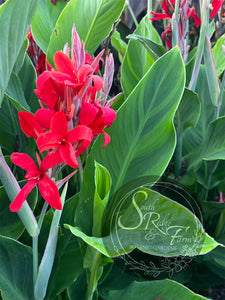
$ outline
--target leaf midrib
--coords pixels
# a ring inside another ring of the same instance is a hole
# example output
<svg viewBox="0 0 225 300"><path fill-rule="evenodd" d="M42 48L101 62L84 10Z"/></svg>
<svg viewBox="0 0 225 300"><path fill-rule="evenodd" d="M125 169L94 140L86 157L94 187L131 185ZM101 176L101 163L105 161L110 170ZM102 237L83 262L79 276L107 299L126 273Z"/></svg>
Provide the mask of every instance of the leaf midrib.
<svg viewBox="0 0 225 300"><path fill-rule="evenodd" d="M90 30L89 30L84 42L85 44L86 45L87 45L89 37L93 29L93 28L95 25L97 17L98 16L103 4L103 2L106 0L101 0L100 5L99 3L99 7L91 24ZM92 0L94 1L96 0Z"/></svg>

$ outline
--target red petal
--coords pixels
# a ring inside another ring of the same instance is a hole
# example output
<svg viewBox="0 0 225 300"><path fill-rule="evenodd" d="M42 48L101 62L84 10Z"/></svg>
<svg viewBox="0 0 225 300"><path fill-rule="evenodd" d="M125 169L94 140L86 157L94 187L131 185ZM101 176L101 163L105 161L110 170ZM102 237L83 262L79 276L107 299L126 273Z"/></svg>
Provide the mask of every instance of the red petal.
<svg viewBox="0 0 225 300"><path fill-rule="evenodd" d="M224 1L225 0L213 0L212 2L212 6L213 8L211 12L209 17L212 18L215 16L219 9L222 5Z"/></svg>
<svg viewBox="0 0 225 300"><path fill-rule="evenodd" d="M61 95L60 95L63 91L60 93L57 89L56 83L55 85L50 75L51 72L47 71L46 71L37 77L37 89L35 90L34 91L40 100L41 99L50 109L54 109Z"/></svg>
<svg viewBox="0 0 225 300"><path fill-rule="evenodd" d="M101 78L97 75L92 75L91 77L93 81L94 87L96 91L100 91L103 87L103 82Z"/></svg>
<svg viewBox="0 0 225 300"><path fill-rule="evenodd" d="M50 75L52 79L61 83L67 84L73 86L76 82L76 78L75 76L71 77L71 76L65 73L54 71L53 70L50 74Z"/></svg>
<svg viewBox="0 0 225 300"><path fill-rule="evenodd" d="M86 140L91 141L93 137L92 132L92 131L89 127L82 125L77 125L75 128L68 132L66 140L71 143L74 142L82 140Z"/></svg>
<svg viewBox="0 0 225 300"><path fill-rule="evenodd" d="M67 142L59 148L59 152L64 162L68 165L74 168L76 168L78 167L78 163L76 159L75 151L71 144Z"/></svg>
<svg viewBox="0 0 225 300"><path fill-rule="evenodd" d="M200 19L193 8L188 8L187 13L187 17L189 18L193 17L191 18L194 18L195 26L198 27L201 25L201 21Z"/></svg>
<svg viewBox="0 0 225 300"><path fill-rule="evenodd" d="M39 181L39 183L38 184L40 192L44 200L52 207L59 210L62 210L62 205L58 189L56 185L49 177L45 176Z"/></svg>
<svg viewBox="0 0 225 300"><path fill-rule="evenodd" d="M111 138L110 137L106 132L103 132L104 136L104 143L103 148L109 143L110 143Z"/></svg>
<svg viewBox="0 0 225 300"><path fill-rule="evenodd" d="M42 128L49 129L50 129L50 123L51 119L55 113L55 110L49 109L43 109L45 108L37 110L36 114L35 112L35 117L38 122L42 127Z"/></svg>
<svg viewBox="0 0 225 300"><path fill-rule="evenodd" d="M40 172L37 166L31 157L24 153L18 153L16 152L11 155L11 161L18 166L27 171L32 169Z"/></svg>
<svg viewBox="0 0 225 300"><path fill-rule="evenodd" d="M93 69L90 65L86 64L82 66L79 70L77 74L78 79L80 83L84 82L88 75L91 75L93 73Z"/></svg>
<svg viewBox="0 0 225 300"><path fill-rule="evenodd" d="M112 109L107 107L103 107L101 108L104 116L104 122L107 127L110 127L112 124L116 117L116 112Z"/></svg>
<svg viewBox="0 0 225 300"><path fill-rule="evenodd" d="M51 132L54 133L61 135L63 137L65 136L68 130L67 119L65 114L61 111L56 113L55 114L51 120Z"/></svg>
<svg viewBox="0 0 225 300"><path fill-rule="evenodd" d="M155 17L150 18L150 20L157 20L166 19L170 19L173 17L167 14L161 13L156 13L152 11L151 13L150 11L151 14L155 16Z"/></svg>
<svg viewBox="0 0 225 300"><path fill-rule="evenodd" d="M98 113L98 108L97 108L89 103L84 103L82 106L79 116L79 124L86 125L88 125L92 123L95 119Z"/></svg>
<svg viewBox="0 0 225 300"><path fill-rule="evenodd" d="M54 152L50 152L44 159L41 164L41 170L44 171L48 170L48 169L53 167L57 164L59 164L63 162L63 160L60 155L58 150Z"/></svg>
<svg viewBox="0 0 225 300"><path fill-rule="evenodd" d="M22 130L26 135L35 139L37 139L37 138L43 131L41 127L35 118L35 116L28 112L24 111L20 111L18 114L20 125Z"/></svg>
<svg viewBox="0 0 225 300"><path fill-rule="evenodd" d="M71 60L67 55L60 51L57 51L54 56L54 63L57 71L67 74L72 78L74 77L75 72L72 61Z"/></svg>
<svg viewBox="0 0 225 300"><path fill-rule="evenodd" d="M62 138L62 136L58 134L49 132L48 132L40 135L37 140L37 143L40 153L42 153L47 150L54 149L58 149L60 145L59 143L61 142Z"/></svg>
<svg viewBox="0 0 225 300"><path fill-rule="evenodd" d="M25 185L21 190L14 200L10 205L10 210L13 212L19 211L22 206L22 205L26 199L28 195L31 191L37 184L38 181L36 180L30 180L29 182L25 184Z"/></svg>

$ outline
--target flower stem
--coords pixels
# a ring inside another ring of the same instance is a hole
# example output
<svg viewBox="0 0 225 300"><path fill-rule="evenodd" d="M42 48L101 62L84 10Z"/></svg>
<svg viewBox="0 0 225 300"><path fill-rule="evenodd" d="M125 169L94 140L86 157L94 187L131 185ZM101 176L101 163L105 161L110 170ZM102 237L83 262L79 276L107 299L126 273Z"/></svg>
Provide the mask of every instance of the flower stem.
<svg viewBox="0 0 225 300"><path fill-rule="evenodd" d="M90 271L90 275L88 279L88 285L86 297L86 300L92 300L94 292L96 288L97 275L98 271L99 263L101 258L101 254L100 252L96 250L95 255L94 254L92 265Z"/></svg>
<svg viewBox="0 0 225 300"><path fill-rule="evenodd" d="M181 123L179 111L178 110L176 114L177 128L176 132L177 134L177 143L175 151L175 178L177 178L180 176L182 164L182 148L183 136L182 125Z"/></svg>
<svg viewBox="0 0 225 300"><path fill-rule="evenodd" d="M80 184L82 184L83 178L83 167L80 157L81 156L77 157L77 159L79 167L78 166L79 170L80 182Z"/></svg>
<svg viewBox="0 0 225 300"><path fill-rule="evenodd" d="M34 236L32 239L32 243L33 259L33 287L35 287L36 282L37 278L38 268L38 236Z"/></svg>

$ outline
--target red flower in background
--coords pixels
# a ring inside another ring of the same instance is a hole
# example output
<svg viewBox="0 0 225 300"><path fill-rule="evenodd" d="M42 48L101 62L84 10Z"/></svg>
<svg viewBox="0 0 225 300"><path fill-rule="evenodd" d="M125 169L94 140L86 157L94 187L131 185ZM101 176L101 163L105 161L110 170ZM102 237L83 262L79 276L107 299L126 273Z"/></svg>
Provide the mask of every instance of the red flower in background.
<svg viewBox="0 0 225 300"><path fill-rule="evenodd" d="M23 153L13 153L11 156L11 161L18 166L27 171L25 177L27 181L25 185L21 190L14 200L10 205L10 210L13 212L20 210L29 193L30 193L35 186L38 186L40 192L44 200L53 208L61 210L62 206L60 196L56 184L48 177L47 170L53 166L52 161L50 156L48 156L41 162L37 155L39 166L38 168L35 163L27 154Z"/></svg>
<svg viewBox="0 0 225 300"><path fill-rule="evenodd" d="M174 0L168 1L164 0L162 6L161 5L162 10L166 13L158 13L151 11L150 13L155 17L150 18L150 20L156 20L167 19L171 19L174 12L176 0ZM186 14L186 20L190 18L194 18L195 25L196 27L200 26L201 22L200 18L198 16L195 12L193 8L189 8L188 6ZM182 1L180 7L184 7L183 6L185 2L186 1Z"/></svg>
<svg viewBox="0 0 225 300"><path fill-rule="evenodd" d="M162 32L161 36L163 40L165 40L166 43L168 48L171 49L172 47L171 41L172 33L172 27L170 23L166 28L167 29L163 32Z"/></svg>
<svg viewBox="0 0 225 300"><path fill-rule="evenodd" d="M56 151L51 155L56 157L56 161L60 160L60 159L70 166L74 168L78 168L78 163L76 157L80 155L89 145L91 142L93 137L91 129L86 126L78 125L73 129L69 131L68 130L66 115L62 112L56 112L51 120L50 131L42 134L37 138L37 143L40 153L42 153L47 150L55 149ZM73 144L76 143L76 145Z"/></svg>
<svg viewBox="0 0 225 300"><path fill-rule="evenodd" d="M212 8L212 10L209 17L212 18L214 17L222 5L224 1L225 0L212 0L211 6Z"/></svg>

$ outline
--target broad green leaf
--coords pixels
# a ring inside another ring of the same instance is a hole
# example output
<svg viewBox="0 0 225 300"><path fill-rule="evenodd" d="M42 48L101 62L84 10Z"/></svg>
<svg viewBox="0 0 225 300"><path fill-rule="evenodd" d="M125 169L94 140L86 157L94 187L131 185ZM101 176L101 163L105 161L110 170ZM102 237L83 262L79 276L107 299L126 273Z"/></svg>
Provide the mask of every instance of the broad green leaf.
<svg viewBox="0 0 225 300"><path fill-rule="evenodd" d="M84 269L83 271L79 277L78 278L78 279L73 282L74 283L70 285L67 290L70 298L70 300L78 300L85 299L86 294L87 290L87 281L86 272Z"/></svg>
<svg viewBox="0 0 225 300"><path fill-rule="evenodd" d="M10 154L15 151L18 141L18 132L17 125L15 121L15 116L11 109L10 103L9 99L5 97L0 110L0 133L1 131L0 138L0 147L3 149L4 153Z"/></svg>
<svg viewBox="0 0 225 300"><path fill-rule="evenodd" d="M219 95L219 86L217 73L216 71L215 64L212 52L210 39L209 38L207 34L205 40L204 55L204 59L206 71L207 80L210 94L211 99L212 103L214 106L218 106L219 105L218 101Z"/></svg>
<svg viewBox="0 0 225 300"><path fill-rule="evenodd" d="M22 84L22 86L24 93L25 98L31 110L31 112L35 113L40 107L37 96L34 92L34 90L36 87L36 83L37 75L34 67L28 55L26 53L24 63L18 75Z"/></svg>
<svg viewBox="0 0 225 300"><path fill-rule="evenodd" d="M200 222L195 215L183 206L160 194L147 188L142 187L132 191L124 197L119 196L114 200L115 204L106 216L106 224L109 228L108 235L99 238L87 235L77 227L66 225L66 228L70 229L73 234L83 239L88 244L105 255L110 257L114 257L129 253L136 248L146 253L154 255L167 257L174 256L194 256L207 253L219 245L215 240L206 234Z"/></svg>
<svg viewBox="0 0 225 300"><path fill-rule="evenodd" d="M0 272L0 289L4 300L29 300L33 299L33 291L32 268L32 250L28 247L12 239L5 237L0 236L0 263L1 267Z"/></svg>
<svg viewBox="0 0 225 300"><path fill-rule="evenodd" d="M11 73L16 62L21 48L22 47L28 30L33 16L35 12L37 1L33 0L28 1L26 0L7 0L4 4L0 6L0 38L1 42L0 47L0 106L2 101L5 90L6 90Z"/></svg>
<svg viewBox="0 0 225 300"><path fill-rule="evenodd" d="M25 57L27 48L28 48L28 39L26 38L21 48L14 66L13 71L13 73L14 71L17 75L20 70L24 62Z"/></svg>
<svg viewBox="0 0 225 300"><path fill-rule="evenodd" d="M180 117L180 119L182 126L183 131L184 131L191 127L195 127L198 121L200 114L200 102L197 94L190 90L186 88L185 89L180 104L178 108L178 112Z"/></svg>
<svg viewBox="0 0 225 300"><path fill-rule="evenodd" d="M207 82L206 71L204 66L201 66L199 73L198 80L196 88L196 93L198 94L200 102L201 102L201 110L199 119L197 124L195 128L191 128L184 133L183 140L183 154L184 156L190 153L200 145L207 137L207 133L208 127L210 123L214 118L215 114L215 108L212 103L211 100Z"/></svg>
<svg viewBox="0 0 225 300"><path fill-rule="evenodd" d="M48 61L52 64L53 62L53 57L55 52L62 49L66 43L71 43L71 33L74 22L80 38L84 41L85 45L85 50L92 54L93 54L101 42L105 39L112 29L114 23L119 17L122 11L124 6L125 0L74 0L69 2L65 9L64 9L57 22L51 37L47 54Z"/></svg>
<svg viewBox="0 0 225 300"><path fill-rule="evenodd" d="M170 160L174 150L176 140L173 119L184 89L184 66L178 48L174 48L156 61L155 63L142 79L118 111L116 119L111 127L107 131L111 138L111 142L102 150L103 141L102 136L96 141L88 158L84 171L84 178L81 190L81 196L77 211L77 219L79 224L91 234L92 224L94 185L94 160L104 166L110 173L112 180L112 184L111 195L125 183L139 178L145 176L153 176L155 180L161 175L167 166ZM173 72L176 65L176 73Z"/></svg>
<svg viewBox="0 0 225 300"><path fill-rule="evenodd" d="M34 38L36 42L42 50L46 53L47 53L47 51L51 35L53 31L58 18L60 14L64 8L67 3L65 0L58 0L55 5L50 1L43 0L39 0L38 3L36 12L32 21L32 33Z"/></svg>
<svg viewBox="0 0 225 300"><path fill-rule="evenodd" d="M166 53L166 49L160 44L158 44L149 39L143 37L136 34L132 34L127 37L128 38L133 39L138 41L142 43L146 49L150 54L154 61L156 61L158 58Z"/></svg>
<svg viewBox="0 0 225 300"><path fill-rule="evenodd" d="M94 201L93 220L94 224L93 225L93 235L96 236L101 235L101 232L102 220L104 212L109 196L111 185L111 178L106 168L96 162L95 163L95 190Z"/></svg>
<svg viewBox="0 0 225 300"><path fill-rule="evenodd" d="M207 300L207 298L194 293L186 287L179 283L168 279L164 279L166 280L148 281L144 282L140 282L134 281L131 285L126 288L122 290L114 291L109 291L108 295L105 299L109 300L124 299L134 300L138 299L147 300L154 300L158 299L173 300L177 299L188 300Z"/></svg>
<svg viewBox="0 0 225 300"><path fill-rule="evenodd" d="M112 36L111 39L111 43L113 47L117 50L120 62L122 63L122 61L126 51L127 45L121 38L120 33L117 31L115 31Z"/></svg>
<svg viewBox="0 0 225 300"><path fill-rule="evenodd" d="M225 57L224 52L222 47L224 47L225 45L225 37L224 35L220 37L220 38L216 43L212 50L213 55L215 64L215 66L218 77L222 74L225 68Z"/></svg>
<svg viewBox="0 0 225 300"><path fill-rule="evenodd" d="M154 61L149 52L141 44L134 40L130 40L128 44L124 59L122 64L121 73L121 82L125 98L128 96L138 83L140 80L146 73L152 65ZM160 44L161 40L157 32L149 20L148 16L144 17L135 31L135 34L150 39L154 42Z"/></svg>
<svg viewBox="0 0 225 300"><path fill-rule="evenodd" d="M225 159L225 138L224 134L225 128L225 116L219 118L212 122L211 122L206 135L207 137L201 145L193 152L189 155L188 154L187 159L190 163L189 168L199 164L202 159L206 160L210 160Z"/></svg>
<svg viewBox="0 0 225 300"><path fill-rule="evenodd" d="M26 111L30 111L30 108L26 101L22 87L22 85L19 77L14 73L12 73L10 78L8 86L6 91L6 95L13 104L17 111L25 110Z"/></svg>

